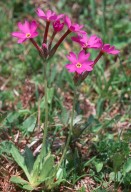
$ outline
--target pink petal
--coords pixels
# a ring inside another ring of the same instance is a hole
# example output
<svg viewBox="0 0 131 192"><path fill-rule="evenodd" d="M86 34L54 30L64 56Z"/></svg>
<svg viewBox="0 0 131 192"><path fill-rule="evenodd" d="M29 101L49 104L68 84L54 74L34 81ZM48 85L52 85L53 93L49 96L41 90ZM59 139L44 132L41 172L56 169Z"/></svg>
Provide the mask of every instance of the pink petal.
<svg viewBox="0 0 131 192"><path fill-rule="evenodd" d="M65 23L70 29L71 23L71 21L69 17L67 15L65 18Z"/></svg>
<svg viewBox="0 0 131 192"><path fill-rule="evenodd" d="M65 67L71 72L75 72L76 70L76 69L75 65L69 64L68 63Z"/></svg>
<svg viewBox="0 0 131 192"><path fill-rule="evenodd" d="M51 21L55 21L57 18L57 16L55 15L51 15L53 16L50 16L49 20Z"/></svg>
<svg viewBox="0 0 131 192"><path fill-rule="evenodd" d="M92 71L93 69L91 66L87 65L86 69L85 67L86 71Z"/></svg>
<svg viewBox="0 0 131 192"><path fill-rule="evenodd" d="M78 30L80 31L76 31L76 33L84 35L87 34L84 30Z"/></svg>
<svg viewBox="0 0 131 192"><path fill-rule="evenodd" d="M44 20L47 20L47 16L41 16L40 18Z"/></svg>
<svg viewBox="0 0 131 192"><path fill-rule="evenodd" d="M69 60L70 61L74 64L78 63L77 62L77 57L75 53L71 52L70 53L67 57Z"/></svg>
<svg viewBox="0 0 131 192"><path fill-rule="evenodd" d="M37 21L32 21L30 24L30 32L33 33L35 32L38 26L36 22Z"/></svg>
<svg viewBox="0 0 131 192"><path fill-rule="evenodd" d="M60 14L57 16L57 20L64 18L65 15L64 14Z"/></svg>
<svg viewBox="0 0 131 192"><path fill-rule="evenodd" d="M121 53L120 52L119 50L114 50L108 53L114 55Z"/></svg>
<svg viewBox="0 0 131 192"><path fill-rule="evenodd" d="M26 19L25 22L23 25L23 26L25 30L25 31L29 32L30 30L30 24Z"/></svg>
<svg viewBox="0 0 131 192"><path fill-rule="evenodd" d="M44 12L39 8L38 7L37 11L36 11L38 16L41 17L46 16Z"/></svg>
<svg viewBox="0 0 131 192"><path fill-rule="evenodd" d="M110 44L104 44L102 49L106 51L110 48Z"/></svg>
<svg viewBox="0 0 131 192"><path fill-rule="evenodd" d="M60 20L56 20L53 24L53 27L56 32L58 32L62 30L64 26L64 23L60 23Z"/></svg>
<svg viewBox="0 0 131 192"><path fill-rule="evenodd" d="M12 36L19 38L25 38L25 34L24 34L20 32L14 32L13 31Z"/></svg>
<svg viewBox="0 0 131 192"><path fill-rule="evenodd" d="M83 63L82 66L85 67L90 66L92 68L94 61L87 61Z"/></svg>
<svg viewBox="0 0 131 192"><path fill-rule="evenodd" d="M27 40L28 39L19 39L17 42L20 44Z"/></svg>
<svg viewBox="0 0 131 192"><path fill-rule="evenodd" d="M83 50L79 53L78 58L79 62L82 63L85 61L87 61L90 56L90 53L85 54L85 51Z"/></svg>
<svg viewBox="0 0 131 192"><path fill-rule="evenodd" d="M51 20L56 20L57 18L57 17L56 13L51 11L52 10L49 10L46 12L47 20L53 21Z"/></svg>
<svg viewBox="0 0 131 192"><path fill-rule="evenodd" d="M81 38L81 36L78 35L78 36L71 37L72 40L80 44L81 40L80 42Z"/></svg>
<svg viewBox="0 0 131 192"><path fill-rule="evenodd" d="M86 44L89 38L87 34L83 34L82 39L81 37L81 42L85 43Z"/></svg>
<svg viewBox="0 0 131 192"><path fill-rule="evenodd" d="M81 67L82 68L76 68L76 72L79 74L84 73L82 72L87 71L85 69Z"/></svg>
<svg viewBox="0 0 131 192"><path fill-rule="evenodd" d="M22 31L24 33L28 32L25 30L25 28L21 22L17 22L19 23L17 24L19 29L21 30L19 31Z"/></svg>
<svg viewBox="0 0 131 192"><path fill-rule="evenodd" d="M34 37L38 36L38 32L34 32L33 35L32 33L30 38L34 38Z"/></svg>
<svg viewBox="0 0 131 192"><path fill-rule="evenodd" d="M51 18L50 17L52 14L51 10L48 10L46 13L47 18Z"/></svg>

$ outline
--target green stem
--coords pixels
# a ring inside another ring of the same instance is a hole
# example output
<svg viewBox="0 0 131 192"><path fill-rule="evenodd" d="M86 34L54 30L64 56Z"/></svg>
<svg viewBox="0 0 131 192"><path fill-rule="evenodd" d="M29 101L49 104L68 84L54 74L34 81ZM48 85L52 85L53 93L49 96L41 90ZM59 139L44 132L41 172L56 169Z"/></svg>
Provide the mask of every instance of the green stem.
<svg viewBox="0 0 131 192"><path fill-rule="evenodd" d="M71 120L70 124L69 133L66 143L62 156L58 165L57 170L57 172L62 163L65 157L66 153L68 149L72 134L73 124L74 115L76 100L77 86L75 86L74 93L73 105L71 115Z"/></svg>
<svg viewBox="0 0 131 192"><path fill-rule="evenodd" d="M45 154L43 155L45 156L47 152L46 142L48 130L48 95L47 91L48 93L47 81L46 66L45 60L44 62L44 86L45 100L45 119L44 128L43 133L44 131L43 141L42 145L41 154Z"/></svg>

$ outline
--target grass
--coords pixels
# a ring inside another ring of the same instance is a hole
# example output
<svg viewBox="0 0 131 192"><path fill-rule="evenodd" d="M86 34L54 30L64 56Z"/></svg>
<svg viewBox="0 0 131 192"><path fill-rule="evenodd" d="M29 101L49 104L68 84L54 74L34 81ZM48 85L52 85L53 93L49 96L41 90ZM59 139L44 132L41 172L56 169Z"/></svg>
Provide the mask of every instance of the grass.
<svg viewBox="0 0 131 192"><path fill-rule="evenodd" d="M122 51L118 57L111 57L106 54L100 62L96 65L94 70L79 88L78 93L78 102L76 106L76 124L74 128L74 137L71 144L71 150L68 151L67 158L68 163L65 169L64 176L64 182L54 191L78 191L83 192L90 191L95 192L118 191L122 191L126 192L130 191L131 176L130 174L131 168L130 149L131 99L131 55L130 51L131 41L130 35L131 31L130 14L131 5L130 1L119 1L114 0L102 1L87 1L81 0L77 1L59 1L47 3L40 3L41 7L50 7L60 13L66 13L74 18L74 20L84 23L87 31L90 34L94 33L98 35L107 43L113 44ZM0 153L1 156L0 171L0 187L2 191L23 191L18 187L9 182L10 177L15 174L22 174L21 170L14 162L9 153L10 146L7 141L12 141L18 147L21 152L38 137L38 142L30 148L38 154L37 148L42 143L42 132L41 134L42 123L45 117L44 112L44 90L42 70L42 64L38 54L29 42L22 45L18 45L15 40L11 38L10 33L16 30L16 23L20 20L36 18L35 12L34 8L39 6L35 1L29 1L24 3L21 0L7 1L6 6L4 1L0 1L0 18L3 18L0 22L0 47L1 51L0 58L0 132L1 136ZM58 51L56 56L50 62L47 75L51 77L48 81L49 109L49 142L55 157L59 159L67 132L67 126L69 119L72 100L72 91L73 87L72 76L63 68L67 61L65 56L70 50L79 51L79 47L71 42L68 38ZM83 129L83 135L79 136ZM95 57L95 53L91 54Z"/></svg>

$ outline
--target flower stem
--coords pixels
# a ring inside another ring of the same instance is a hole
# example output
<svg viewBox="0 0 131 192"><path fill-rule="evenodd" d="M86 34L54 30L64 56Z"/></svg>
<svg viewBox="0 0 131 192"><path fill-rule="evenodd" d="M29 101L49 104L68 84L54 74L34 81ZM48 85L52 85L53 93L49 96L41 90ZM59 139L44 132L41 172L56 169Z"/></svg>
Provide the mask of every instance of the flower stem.
<svg viewBox="0 0 131 192"><path fill-rule="evenodd" d="M98 55L94 61L93 66L96 64L103 54L103 52L101 50Z"/></svg>
<svg viewBox="0 0 131 192"><path fill-rule="evenodd" d="M53 43L54 38L57 33L58 32L54 31L51 37L50 44L49 42L48 50L50 50L52 46L52 41Z"/></svg>
<svg viewBox="0 0 131 192"><path fill-rule="evenodd" d="M46 140L47 138L48 128L48 95L47 91L48 93L47 80L46 67L46 63L44 60L44 86L45 100L45 119L44 128L43 133L44 131L43 141L42 145L41 154L45 154L43 155L45 156L47 152Z"/></svg>
<svg viewBox="0 0 131 192"><path fill-rule="evenodd" d="M43 52L41 48L40 47L32 37L30 40L31 42L35 47L40 54L43 55Z"/></svg>
<svg viewBox="0 0 131 192"><path fill-rule="evenodd" d="M46 23L45 33L44 34L43 43L47 44L45 43L47 43L47 39L48 33L50 22L48 20Z"/></svg>
<svg viewBox="0 0 131 192"><path fill-rule="evenodd" d="M72 32L68 29L64 34L55 45L51 50L49 54L50 57L52 57L56 51L59 46L67 36L67 35L71 33Z"/></svg>
<svg viewBox="0 0 131 192"><path fill-rule="evenodd" d="M72 134L73 124L74 114L76 101L77 91L77 86L75 86L74 91L74 96L72 110L71 115L71 119L69 131L68 137L66 143L62 156L58 165L57 170L57 172L60 167L62 163L65 158L65 156L69 146Z"/></svg>

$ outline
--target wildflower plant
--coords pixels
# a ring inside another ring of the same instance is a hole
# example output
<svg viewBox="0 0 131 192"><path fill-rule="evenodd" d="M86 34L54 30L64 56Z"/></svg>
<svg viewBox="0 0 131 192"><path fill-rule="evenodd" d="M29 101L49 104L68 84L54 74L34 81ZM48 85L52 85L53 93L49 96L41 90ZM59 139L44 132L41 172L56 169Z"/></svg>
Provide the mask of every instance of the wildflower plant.
<svg viewBox="0 0 131 192"><path fill-rule="evenodd" d="M44 77L45 109L45 114L43 134L43 138L42 147L40 153L37 157L35 161L32 165L32 170L29 171L24 162L24 158L23 157L16 148L16 147L12 145L12 155L17 163L23 170L28 180L28 182L14 175L11 179L11 181L17 183L23 188L28 190L32 190L37 188L40 184L44 183L47 189L50 189L61 183L63 181L62 174L62 164L65 160L67 151L69 148L69 144L71 139L73 126L74 114L76 99L77 88L85 79L88 75L94 68L96 64L102 56L105 53L113 55L119 54L119 51L115 47L108 44L104 44L101 39L95 34L88 36L85 30L83 30L84 26L72 22L70 18L66 15L62 14L57 14L50 10L44 11L39 8L35 11L38 17L46 22L46 26L43 34L41 46L33 39L38 36L39 25L37 21L30 21L25 20L24 23L19 22L18 24L19 32L13 32L12 36L18 39L18 43L23 43L27 40L31 42L38 52L43 61L43 66L44 70L43 73ZM48 96L47 91L48 87L47 82L47 67L49 59L53 57L61 44L66 38L70 34L76 34L76 36L71 37L72 41L77 43L80 45L80 49L79 53L70 52L67 56L69 63L66 64L65 67L70 73L74 73L73 79L75 87L74 92L74 96L72 109L69 130L68 135L64 150L61 158L57 165L54 162L54 157L48 148L47 140L48 132ZM90 58L90 53L88 53L88 49L93 49L99 51L97 57L92 60ZM65 28L67 29L56 43L54 46L54 39L57 34ZM49 29L52 30L52 36L48 42Z"/></svg>

